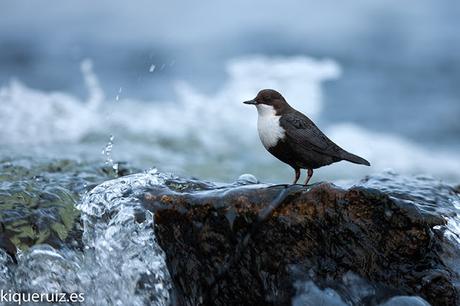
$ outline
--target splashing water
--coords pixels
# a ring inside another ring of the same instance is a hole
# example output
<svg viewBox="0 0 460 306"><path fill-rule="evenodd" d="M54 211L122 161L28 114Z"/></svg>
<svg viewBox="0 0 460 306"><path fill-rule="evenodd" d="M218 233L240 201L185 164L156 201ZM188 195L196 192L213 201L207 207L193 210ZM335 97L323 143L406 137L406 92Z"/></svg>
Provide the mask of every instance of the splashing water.
<svg viewBox="0 0 460 306"><path fill-rule="evenodd" d="M279 89L293 106L319 122L320 127L336 142L344 148L370 160L372 167L368 168L341 163L322 169L315 174L314 179L329 179L358 178L364 175L390 168L400 173L407 174L431 173L437 177L452 181L460 180L460 162L453 152L425 148L399 136L374 132L348 122L321 125L323 82L340 77L341 68L333 60L319 60L304 56L290 57L275 57L254 56L230 60L226 67L228 78L219 90L211 94L202 93L188 83L177 81L175 86L177 97L174 101L140 101L118 96L117 104L106 103L90 61L83 61L82 69L89 95L87 99L81 100L68 94L39 92L14 81L0 90L0 144L7 144L16 152L14 146L18 144L48 144L41 154L66 154L71 158L88 157L95 158L94 154L106 140L108 131L117 138L117 158L137 163L137 167L148 168L154 165L165 171L214 179L234 180L240 173L249 172L267 181L285 181L292 178L290 171L264 151L256 133L256 112L240 102L254 97L259 89L270 87ZM110 116L105 116L109 106Z"/></svg>
<svg viewBox="0 0 460 306"><path fill-rule="evenodd" d="M112 166L113 164L113 160L111 156L111 154L113 146L114 136L112 135L110 135L109 140L104 149L103 149L101 153L106 157L106 159L105 163L108 165Z"/></svg>
<svg viewBox="0 0 460 306"><path fill-rule="evenodd" d="M0 113L0 143L5 144L23 143L28 144L66 142L72 142L77 141L92 131L100 128L99 115L96 111L101 105L105 99L97 78L92 69L92 61L86 60L82 62L81 68L89 95L85 102L80 101L75 97L65 93L54 92L46 93L31 89L25 86L18 81L12 81L9 86L0 88L0 104L2 109Z"/></svg>
<svg viewBox="0 0 460 306"><path fill-rule="evenodd" d="M19 265L14 269L8 264L9 258L0 250L0 284L8 284L7 287L24 292L84 292L86 305L169 305L170 299L171 281L166 266L163 252L156 242L153 227L153 214L138 205L137 195L143 188L164 183L161 175L153 170L148 172L105 182L88 193L77 206L81 211L84 231L83 236L84 247L81 251L67 248L55 249L48 245L37 245L19 255Z"/></svg>
<svg viewBox="0 0 460 306"><path fill-rule="evenodd" d="M140 174L103 183L91 191L77 207L82 211L82 218L85 230L83 238L85 246L97 263L89 275L89 279L95 279L97 283L93 288L93 296L96 301L107 299L108 304L127 305L141 305L150 301L156 305L167 305L169 300L170 280L164 259L163 252L156 242L153 230L153 214L141 208L136 196L143 188L154 185L163 184L163 178L154 170L153 170L145 174ZM100 286L100 275L107 275L110 279L103 279L111 285ZM112 287L114 277L116 288ZM130 198L125 196L131 194Z"/></svg>
<svg viewBox="0 0 460 306"><path fill-rule="evenodd" d="M122 87L120 87L117 94L115 98L115 101L119 101L120 100L120 96L122 92Z"/></svg>
<svg viewBox="0 0 460 306"><path fill-rule="evenodd" d="M117 175L118 173L119 165L118 163L114 163L114 161L112 157L112 153L114 142L115 137L112 135L110 135L108 143L106 145L102 151L102 155L104 155L105 159L105 164L110 167L114 170L114 174Z"/></svg>
<svg viewBox="0 0 460 306"><path fill-rule="evenodd" d="M18 267L14 265L10 257L0 250L0 285L15 291L30 292L81 292L85 294L85 305L167 305L171 301L172 284L165 262L165 255L156 241L152 214L139 202L147 189L170 182L171 176L152 171L132 175L104 182L85 195L76 205L81 214L81 223L83 234L81 245L67 244L60 248L54 248L46 244L36 245L18 254ZM435 213L444 217L447 222L444 233L456 249L451 258L446 255L445 262L453 271L460 272L458 263L459 227L458 210L460 201L457 193L450 187L437 180L427 177L406 177L389 172L370 177L358 184L366 187L377 188L387 193L396 201L414 202L423 214ZM318 301L332 305L346 305L340 292L335 288L320 288L310 281L298 283L298 291L293 300L293 305L303 305L308 301ZM357 303L374 294L373 286L353 275L348 275L341 280L348 293L347 297ZM383 305L398 305L403 302L426 305L425 301L417 297L406 297L400 296L388 301ZM238 181L257 183L259 181L253 176L245 173ZM182 189L189 185L191 181L175 179L175 188Z"/></svg>

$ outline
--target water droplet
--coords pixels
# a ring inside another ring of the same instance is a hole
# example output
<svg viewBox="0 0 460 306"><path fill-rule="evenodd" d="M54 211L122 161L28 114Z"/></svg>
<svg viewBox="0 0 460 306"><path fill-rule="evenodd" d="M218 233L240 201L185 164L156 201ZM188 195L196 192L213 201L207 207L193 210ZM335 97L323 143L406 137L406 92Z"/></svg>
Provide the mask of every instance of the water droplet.
<svg viewBox="0 0 460 306"><path fill-rule="evenodd" d="M102 153L106 158L105 164L111 167L115 170L119 170L118 169L118 164L116 169L114 167L114 165L112 157L112 151L113 147L114 137L113 135L110 135L108 143L106 145L102 151Z"/></svg>
<svg viewBox="0 0 460 306"><path fill-rule="evenodd" d="M239 181L240 181L251 184L257 184L259 182L257 178L254 175L250 174L249 174L245 173L247 174L243 174L236 180Z"/></svg>
<svg viewBox="0 0 460 306"><path fill-rule="evenodd" d="M118 101L119 101L120 97L120 95L122 92L122 87L120 87L118 91L118 95L117 93L115 100Z"/></svg>

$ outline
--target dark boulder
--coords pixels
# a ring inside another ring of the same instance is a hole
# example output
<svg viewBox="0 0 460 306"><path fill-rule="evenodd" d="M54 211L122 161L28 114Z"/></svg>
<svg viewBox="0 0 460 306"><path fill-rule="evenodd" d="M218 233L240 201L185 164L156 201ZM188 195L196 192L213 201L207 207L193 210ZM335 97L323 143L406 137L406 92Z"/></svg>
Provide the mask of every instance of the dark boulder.
<svg viewBox="0 0 460 306"><path fill-rule="evenodd" d="M359 299L361 304L376 305L398 295L419 295L434 305L458 305L457 274L448 262L452 252L445 254L444 250L453 244L445 236L447 215L456 215L448 202L436 204L436 200L423 198L431 195L420 193L405 193L398 189L379 190L372 187L381 180L368 178L359 186L343 189L329 183L321 183L306 187L298 185L280 185L270 186L261 184L221 186L200 182L168 181L166 185L145 190L143 205L155 213L155 230L159 244L165 252L167 264L174 283L177 305L290 305L297 292L296 285L299 281L312 281L320 287L334 288L348 304L357 303L341 280L352 272L371 285L372 293ZM441 193L458 197L449 187Z"/></svg>

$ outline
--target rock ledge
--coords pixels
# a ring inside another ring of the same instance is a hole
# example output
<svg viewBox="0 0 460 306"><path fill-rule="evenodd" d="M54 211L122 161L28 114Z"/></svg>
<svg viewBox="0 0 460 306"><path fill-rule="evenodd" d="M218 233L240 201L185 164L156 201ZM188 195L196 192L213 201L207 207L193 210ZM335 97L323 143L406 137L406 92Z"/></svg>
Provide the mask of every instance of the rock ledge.
<svg viewBox="0 0 460 306"><path fill-rule="evenodd" d="M155 230L159 244L165 252L169 270L175 286L175 294L178 305L289 305L296 293L296 282L310 280L321 286L335 288L346 302L356 303L339 282L349 273L353 273L372 285L373 296L360 297L360 302L375 305L397 295L419 295L434 305L457 305L458 299L457 276L442 259L446 242L442 232L446 222L443 216L427 210L423 204L408 204L407 198L401 201L390 194L368 187L353 187L347 190L328 183L318 183L307 188L297 185L281 185L271 186L259 184L249 185L237 184L221 187L206 183L194 181L169 180L165 186L154 187L146 191L142 200L144 206L155 213Z"/></svg>

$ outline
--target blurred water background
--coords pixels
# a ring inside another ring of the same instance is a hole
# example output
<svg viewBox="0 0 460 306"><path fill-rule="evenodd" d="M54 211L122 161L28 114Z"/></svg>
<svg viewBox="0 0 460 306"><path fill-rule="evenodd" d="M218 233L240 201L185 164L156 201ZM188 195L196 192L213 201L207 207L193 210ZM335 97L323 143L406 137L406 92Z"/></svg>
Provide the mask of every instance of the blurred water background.
<svg viewBox="0 0 460 306"><path fill-rule="evenodd" d="M454 0L438 1L419 0L335 1L182 1L58 1L0 1L0 287L24 292L85 291L87 305L168 305L171 285L161 248L156 244L150 211L141 211L146 217L142 223L136 222L139 206L135 198L123 198L127 191L142 192L144 187L164 183L165 173L233 183L242 173L252 173L262 182L284 183L292 181L293 171L266 152L259 141L256 128L257 111L241 102L253 98L261 88L273 88L282 92L291 105L307 114L335 141L344 148L369 160L373 167L364 167L343 162L316 171L312 181L330 180L345 186L355 183L366 175L391 170L402 175L402 193L416 192L460 182L460 17L460 3ZM342 305L338 298L307 283L294 304L321 299L331 305ZM446 217L454 241L458 245L458 217ZM113 181L106 180L152 168L159 169ZM450 192L448 199L458 209L458 196ZM410 175L424 176L413 184L406 184ZM18 265L14 264L10 255L17 251ZM392 180L382 179L380 188Z"/></svg>
<svg viewBox="0 0 460 306"><path fill-rule="evenodd" d="M100 152L113 135L113 145L109 159L126 161L141 168L157 167L163 171L209 179L232 180L247 171L266 181L283 182L291 179L291 170L264 152L256 133L256 110L241 105L241 101L253 97L259 89L271 87L282 91L290 103L310 116L341 146L370 160L373 165L371 169L342 163L317 171L316 180L360 178L365 174L389 168L404 174L429 174L448 181L460 181L459 139L460 127L460 60L459 3L455 1L349 1L342 3L335 1L246 1L185 3L181 1L155 2L142 0L135 3L104 1L55 2L43 0L34 2L1 2L0 7L0 142L2 159L51 157L98 161L108 157Z"/></svg>

